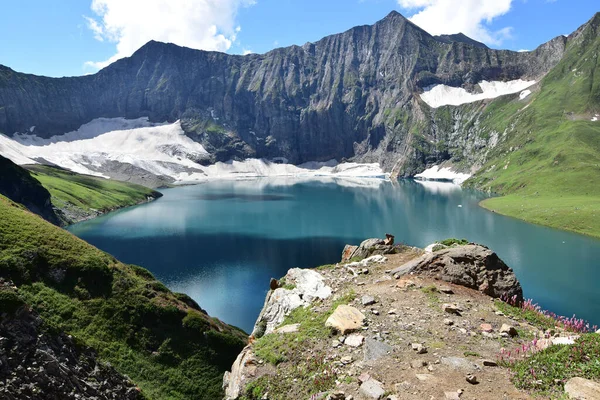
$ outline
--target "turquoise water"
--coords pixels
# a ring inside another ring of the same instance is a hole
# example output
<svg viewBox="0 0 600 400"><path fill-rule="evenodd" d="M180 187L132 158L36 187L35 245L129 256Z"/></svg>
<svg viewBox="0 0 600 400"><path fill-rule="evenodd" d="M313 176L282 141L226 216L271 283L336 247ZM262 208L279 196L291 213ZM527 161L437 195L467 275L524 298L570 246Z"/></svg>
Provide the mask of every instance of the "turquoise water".
<svg viewBox="0 0 600 400"><path fill-rule="evenodd" d="M545 308L563 315L576 314L596 324L600 323L600 240L533 225L486 211L476 205L484 197L479 193L461 190L451 185L431 183L427 186L411 181L401 181L395 184L378 180L306 182L274 178L243 181L224 181L162 190L164 197L154 202L123 210L72 226L71 232L126 262L145 266L172 290L187 293L212 315L249 332L264 302L270 278L283 276L291 267L309 267L338 262L345 243L357 244L368 237L383 237L385 233L394 233L397 242L423 247L437 240L453 237L465 238L491 247L516 272L526 294Z"/></svg>

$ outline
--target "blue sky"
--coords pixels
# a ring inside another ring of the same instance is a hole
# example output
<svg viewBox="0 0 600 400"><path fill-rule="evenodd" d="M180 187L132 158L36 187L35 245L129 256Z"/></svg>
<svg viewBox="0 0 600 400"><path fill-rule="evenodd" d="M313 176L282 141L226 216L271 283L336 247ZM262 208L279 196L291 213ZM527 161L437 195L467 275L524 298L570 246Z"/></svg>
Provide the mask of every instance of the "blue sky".
<svg viewBox="0 0 600 400"><path fill-rule="evenodd" d="M90 73L118 58L129 55L149 39L173 42L190 47L240 54L246 52L262 53L278 47L315 41L327 35L343 31L357 25L371 24L384 17L392 10L397 10L425 29L433 33L454 33L459 30L495 48L505 48L513 50L532 49L558 35L571 33L600 10L597 0L319 0L63 0L59 1L37 0L3 1L0 23L0 63L19 71L51 76L70 76Z"/></svg>

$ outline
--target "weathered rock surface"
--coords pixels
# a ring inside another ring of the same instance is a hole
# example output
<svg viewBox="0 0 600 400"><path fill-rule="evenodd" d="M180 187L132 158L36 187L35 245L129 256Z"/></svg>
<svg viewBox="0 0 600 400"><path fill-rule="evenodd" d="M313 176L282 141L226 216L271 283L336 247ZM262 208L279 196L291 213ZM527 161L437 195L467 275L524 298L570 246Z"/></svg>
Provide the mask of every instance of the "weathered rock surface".
<svg viewBox="0 0 600 400"><path fill-rule="evenodd" d="M600 399L600 383L579 377L575 377L570 379L565 385L565 392L568 396L569 399L580 400L595 400Z"/></svg>
<svg viewBox="0 0 600 400"><path fill-rule="evenodd" d="M223 387L225 391L225 397L227 400L232 399L237 399L242 393L245 386L246 379L253 376L256 369L257 361L252 351L252 345L247 345L238 356L232 366L231 371L232 372L226 371L223 377Z"/></svg>
<svg viewBox="0 0 600 400"><path fill-rule="evenodd" d="M351 306L345 305L340 305L335 310L328 318L325 324L328 327L333 328L343 334L355 331L361 328L366 317L357 309Z"/></svg>
<svg viewBox="0 0 600 400"><path fill-rule="evenodd" d="M426 253L419 258L411 261L391 271L395 275L403 275L409 273L420 273L438 277L445 281L480 291L492 297L498 298L502 297L509 298L515 298L517 302L523 300L523 292L521 286L514 273L495 253L485 246L471 244L463 246L454 247L431 253Z"/></svg>
<svg viewBox="0 0 600 400"><path fill-rule="evenodd" d="M130 400L143 399L140 391L128 378L120 374L109 365L98 360L95 353L90 349L77 344L73 338L63 333L55 333L45 328L42 319L24 304L13 313L5 309L0 311L0 398L8 400L42 399L59 400L80 399L109 400Z"/></svg>
<svg viewBox="0 0 600 400"><path fill-rule="evenodd" d="M260 313L251 335L257 338L274 331L276 327L282 323L286 315L291 311L299 307L307 305L316 298L325 299L332 295L331 288L325 284L322 275L315 271L304 269L295 268L288 271L285 279L286 283L296 286L292 289L278 288L268 292L263 308Z"/></svg>

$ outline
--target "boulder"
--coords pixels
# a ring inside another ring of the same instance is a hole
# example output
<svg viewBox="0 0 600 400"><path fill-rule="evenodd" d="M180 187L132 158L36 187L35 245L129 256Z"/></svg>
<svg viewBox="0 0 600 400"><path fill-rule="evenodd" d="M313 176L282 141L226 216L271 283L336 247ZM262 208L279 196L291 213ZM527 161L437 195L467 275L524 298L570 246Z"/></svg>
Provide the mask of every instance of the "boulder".
<svg viewBox="0 0 600 400"><path fill-rule="evenodd" d="M391 271L392 275L399 276L409 273L415 273L433 276L447 282L478 290L494 298L514 298L519 302L523 300L523 291L512 269L507 266L495 253L485 246L474 244L464 245L441 250L434 253L428 253Z"/></svg>
<svg viewBox="0 0 600 400"><path fill-rule="evenodd" d="M329 317L326 321L325 325L334 329L344 334L358 330L362 327L365 317L359 310L351 306L345 305L339 305L336 309Z"/></svg>
<svg viewBox="0 0 600 400"><path fill-rule="evenodd" d="M515 327L507 324L503 324L500 329L500 334L505 333L512 337L519 335Z"/></svg>
<svg viewBox="0 0 600 400"><path fill-rule="evenodd" d="M379 359L385 357L394 350L389 344L387 344L370 338L366 338L364 348L364 361L371 361Z"/></svg>
<svg viewBox="0 0 600 400"><path fill-rule="evenodd" d="M351 347L360 347L363 343L365 338L361 335L357 334L353 334L349 336L344 340L344 344Z"/></svg>
<svg viewBox="0 0 600 400"><path fill-rule="evenodd" d="M398 247L393 245L393 236L389 235L391 239L389 237L384 240L376 238L373 238L365 240L358 246L353 246L347 245L344 249L342 255L342 261L347 261L353 258L363 259L373 255L378 255L393 254L398 252ZM387 240L389 244L385 244Z"/></svg>
<svg viewBox="0 0 600 400"><path fill-rule="evenodd" d="M590 380L579 377L575 377L570 379L565 385L565 392L570 399L583 400L595 400L600 399L600 383L595 382Z"/></svg>
<svg viewBox="0 0 600 400"><path fill-rule="evenodd" d="M227 400L238 399L242 392L245 386L245 380L248 376L252 376L257 367L257 361L252 351L252 345L247 345L238 356L232 365L231 372L226 371L223 377L223 388L225 391L225 399Z"/></svg>
<svg viewBox="0 0 600 400"><path fill-rule="evenodd" d="M358 248L358 246L350 245L346 245L343 250L341 260L343 262L347 262L351 260L353 256L353 255Z"/></svg>
<svg viewBox="0 0 600 400"><path fill-rule="evenodd" d="M372 378L362 383L359 390L361 394L368 399L374 399L378 400L384 397L385 391L382 384L376 380Z"/></svg>

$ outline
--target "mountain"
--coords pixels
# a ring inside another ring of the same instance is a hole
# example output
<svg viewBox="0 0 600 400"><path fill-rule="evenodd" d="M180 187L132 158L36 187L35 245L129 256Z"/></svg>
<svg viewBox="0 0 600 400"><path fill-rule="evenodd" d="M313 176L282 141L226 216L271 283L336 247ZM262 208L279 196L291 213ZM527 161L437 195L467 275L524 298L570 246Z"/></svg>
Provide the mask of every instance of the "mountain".
<svg viewBox="0 0 600 400"><path fill-rule="evenodd" d="M157 125L151 133L186 139L170 145L161 142L157 148L162 158L171 157L151 168L120 155L76 154L77 162L90 172L121 178L125 174L152 174L150 181L164 181L165 167L171 169L166 181L190 174L207 175L202 168L219 161L261 158L294 163L332 160L377 163L393 176L411 177L432 166L446 166L473 176L467 185L499 194L538 193L550 201L566 194L573 197L568 203L573 209L600 199L598 191L571 182L597 182L594 160L600 156L593 132L600 112L600 98L595 64L600 13L569 36L559 36L527 53L491 49L461 34L433 37L394 11L374 25L357 27L312 43L243 56L195 50L153 41L146 44L130 57L118 61L93 75L69 78L50 78L18 73L6 67L0 67L0 130L22 145L53 142L56 138L46 139L107 118L143 119L143 126ZM493 207L497 211L540 223L600 236L600 230L581 226L600 213L585 207L583 213L571 213L578 222L554 218L553 211L536 217L515 207L517 203L531 210L546 210L528 196L523 203L520 196L513 207ZM562 174L551 174L543 155L560 157L576 152L584 156L585 163L577 163L577 156L560 162ZM18 146L0 134L0 153L9 153ZM46 163L42 155L14 153L15 158ZM565 128L547 136L550 123ZM561 155L548 153L550 148L564 150ZM127 135L139 138L131 129Z"/></svg>
<svg viewBox="0 0 600 400"><path fill-rule="evenodd" d="M414 127L419 124L418 110L424 107L416 95L431 84L474 85L483 80L537 79L554 66L563 54L567 40L561 36L529 53L487 49L470 41L434 37L395 12L372 26L360 26L313 43L274 50L266 54L241 56L194 50L152 41L141 48L129 58L120 60L94 75L71 78L48 78L21 74L4 67L0 71L0 133L29 132L34 126L36 136L45 137L70 131L97 117L116 117L137 118L146 116L157 122L183 120L182 126L189 136L201 142L213 155L212 161L251 157L284 157L293 163L349 158L380 162L389 170L407 154L407 147L414 147Z"/></svg>

